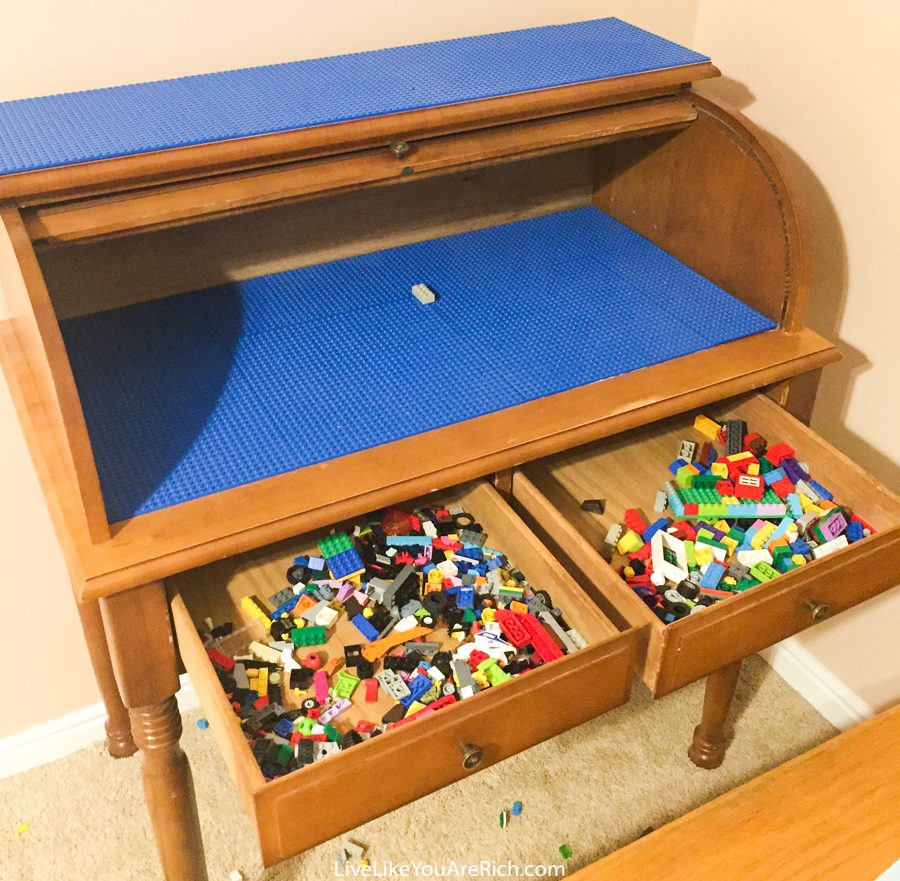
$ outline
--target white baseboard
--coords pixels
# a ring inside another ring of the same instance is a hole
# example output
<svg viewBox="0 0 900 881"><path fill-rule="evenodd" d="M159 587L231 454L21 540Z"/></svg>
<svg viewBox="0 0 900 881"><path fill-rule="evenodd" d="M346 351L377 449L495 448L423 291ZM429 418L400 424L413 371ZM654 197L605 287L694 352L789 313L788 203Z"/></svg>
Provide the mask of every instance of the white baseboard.
<svg viewBox="0 0 900 881"><path fill-rule="evenodd" d="M10 776L66 756L99 740L105 739L106 711L100 702L0 740L0 779ZM179 709L183 712L196 708L200 703L187 675L182 675L180 689L177 695Z"/></svg>
<svg viewBox="0 0 900 881"><path fill-rule="evenodd" d="M828 721L842 732L875 715L875 711L793 638L789 638L759 653L769 665Z"/></svg>

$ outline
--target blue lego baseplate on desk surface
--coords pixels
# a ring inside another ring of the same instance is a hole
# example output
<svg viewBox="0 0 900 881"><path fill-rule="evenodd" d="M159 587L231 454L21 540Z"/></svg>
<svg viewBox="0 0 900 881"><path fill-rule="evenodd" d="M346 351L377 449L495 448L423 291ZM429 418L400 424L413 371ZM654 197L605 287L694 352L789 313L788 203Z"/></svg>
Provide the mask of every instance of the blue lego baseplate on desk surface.
<svg viewBox="0 0 900 881"><path fill-rule="evenodd" d="M0 102L0 175L270 133L506 95L705 62L709 58L614 18L542 27L132 85Z"/></svg>
<svg viewBox="0 0 900 881"><path fill-rule="evenodd" d="M662 362L776 327L772 322L596 208L591 206L284 272L63 321L61 327L79 391L110 521L117 521L458 422ZM437 293L437 302L423 306L410 293L415 283L425 283Z"/></svg>

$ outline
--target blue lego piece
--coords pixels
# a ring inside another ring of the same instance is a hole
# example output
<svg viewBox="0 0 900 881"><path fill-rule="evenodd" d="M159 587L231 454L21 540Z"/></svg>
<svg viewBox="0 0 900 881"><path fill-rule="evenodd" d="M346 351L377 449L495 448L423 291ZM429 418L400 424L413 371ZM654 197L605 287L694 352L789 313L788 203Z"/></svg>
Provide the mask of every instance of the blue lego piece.
<svg viewBox="0 0 900 881"><path fill-rule="evenodd" d="M270 613L268 617L274 621L291 611L296 606L300 598L299 593Z"/></svg>
<svg viewBox="0 0 900 881"><path fill-rule="evenodd" d="M11 173L202 143L239 138L537 90L708 61L707 57L614 18L606 18L251 68L0 103L0 174Z"/></svg>
<svg viewBox="0 0 900 881"><path fill-rule="evenodd" d="M459 592L457 596L456 605L460 608L473 608L474 604L474 588L464 586L459 588Z"/></svg>
<svg viewBox="0 0 900 881"><path fill-rule="evenodd" d="M857 521L851 521L848 525L844 533L851 544L864 538L863 525Z"/></svg>
<svg viewBox="0 0 900 881"><path fill-rule="evenodd" d="M673 475L677 473L680 468L684 467L689 463L684 460L680 458L676 458L668 467L670 471Z"/></svg>
<svg viewBox="0 0 900 881"><path fill-rule="evenodd" d="M787 476L784 469L779 467L762 475L764 481L767 486L770 486Z"/></svg>
<svg viewBox="0 0 900 881"><path fill-rule="evenodd" d="M486 562L486 568L489 570L497 569L502 567L501 561L497 558L492 558Z"/></svg>
<svg viewBox="0 0 900 881"><path fill-rule="evenodd" d="M204 718L202 718L197 720L196 724L198 728L203 729L207 729L209 726L209 721Z"/></svg>
<svg viewBox="0 0 900 881"><path fill-rule="evenodd" d="M727 517L730 519L738 519L756 517L757 508L755 504L737 504L727 506Z"/></svg>
<svg viewBox="0 0 900 881"><path fill-rule="evenodd" d="M669 525L669 521L665 518L660 518L648 526L642 536L645 542L650 541L655 533L661 530L665 531Z"/></svg>
<svg viewBox="0 0 900 881"><path fill-rule="evenodd" d="M829 501L833 501L833 494L823 487L816 481L810 478L806 482L820 497L822 499Z"/></svg>
<svg viewBox="0 0 900 881"><path fill-rule="evenodd" d="M780 522L770 537L768 541L774 541L781 538L786 532L788 527L794 522L792 518L788 517L784 517Z"/></svg>
<svg viewBox="0 0 900 881"><path fill-rule="evenodd" d="M82 404L109 518L121 520L455 423L688 354L774 327L771 322L596 208L590 206L412 244L64 320L62 330ZM428 360L439 337L479 376L479 394L451 396L434 408L432 376L408 368L409 360ZM442 297L424 313L408 292L409 278L423 278L441 289ZM496 327L506 328L487 353L471 326ZM617 331L632 314L641 314L642 335L631 339ZM342 354L350 349L369 353L366 370ZM563 325L546 321L547 309L569 316ZM317 341L316 358L308 357L309 338ZM354 291L353 309L347 309L346 290ZM695 307L712 318L694 321ZM293 332L303 320L305 333Z"/></svg>
<svg viewBox="0 0 900 881"><path fill-rule="evenodd" d="M368 642L372 642L378 639L379 635L379 631L375 627L371 625L367 618L361 612L351 619L353 624L366 640Z"/></svg>
<svg viewBox="0 0 900 881"><path fill-rule="evenodd" d="M273 729L275 734L285 739L290 739L290 738L294 732L293 723L287 718L281 718Z"/></svg>
<svg viewBox="0 0 900 881"><path fill-rule="evenodd" d="M309 562L307 558L303 556L299 556L294 558L293 564L296 566L308 567Z"/></svg>
<svg viewBox="0 0 900 881"><path fill-rule="evenodd" d="M416 700L430 690L434 683L429 676L422 674L414 677L407 683L410 690L410 695L400 699L399 703L403 704L407 708Z"/></svg>
<svg viewBox="0 0 900 881"><path fill-rule="evenodd" d="M787 502L790 514L796 519L802 516L803 512L802 506L799 498L799 494L795 493L790 493L787 497Z"/></svg>
<svg viewBox="0 0 900 881"><path fill-rule="evenodd" d="M728 568L715 560L709 563L706 571L701 578L700 587L711 589L717 589L719 584Z"/></svg>
<svg viewBox="0 0 900 881"><path fill-rule="evenodd" d="M310 556L306 565L311 571L320 572L324 571L325 565L325 559L317 556Z"/></svg>
<svg viewBox="0 0 900 881"><path fill-rule="evenodd" d="M517 816L521 815L522 809L522 804L518 801L514 801L512 808L512 816Z"/></svg>
<svg viewBox="0 0 900 881"><path fill-rule="evenodd" d="M358 552L355 548L351 548L327 559L327 563L333 578L337 580L349 577L360 572L365 569L365 565L362 560Z"/></svg>
<svg viewBox="0 0 900 881"><path fill-rule="evenodd" d="M675 517L679 517L684 516L685 511L683 503L676 493L673 493L668 496L668 501L669 507Z"/></svg>
<svg viewBox="0 0 900 881"><path fill-rule="evenodd" d="M415 546L428 546L433 544L433 540L430 536L422 535L413 535L401 536L386 536L385 539L388 546L396 547Z"/></svg>

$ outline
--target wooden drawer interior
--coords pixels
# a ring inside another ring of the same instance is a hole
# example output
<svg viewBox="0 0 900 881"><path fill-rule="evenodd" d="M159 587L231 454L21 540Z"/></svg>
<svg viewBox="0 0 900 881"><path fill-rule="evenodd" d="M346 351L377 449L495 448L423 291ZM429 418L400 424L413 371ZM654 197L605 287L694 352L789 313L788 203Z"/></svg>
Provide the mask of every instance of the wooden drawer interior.
<svg viewBox="0 0 900 881"><path fill-rule="evenodd" d="M784 442L795 448L798 460L806 463L812 476L833 493L836 502L851 509L876 530L876 534L666 626L642 602L614 571L628 559L604 546L609 526L622 522L627 508L639 509L650 523L663 515L673 520L672 511L654 512L655 494L672 476L667 467L676 458L682 439L702 443L706 439L693 428L696 411L663 421L524 466L514 477L513 495L531 524L606 610L626 621L650 625L642 673L645 681L657 697L731 662L753 653L814 624L820 614L836 614L894 585L900 578L900 500L866 472L764 396L755 394L704 408L703 413L721 423L728 419L741 419L771 443ZM604 515L582 511L583 499L606 499Z"/></svg>
<svg viewBox="0 0 900 881"><path fill-rule="evenodd" d="M296 555L315 553L317 536L303 537L186 572L167 580L180 651L246 809L259 832L264 861L269 865L465 776L460 748L470 742L485 751L483 765L491 764L625 702L629 693L637 631L620 632L595 606L488 484L475 483L407 504L404 509L458 505L478 518L491 546L504 551L535 587L547 589L569 624L583 634L587 647L417 720L266 783L198 635L209 617L215 626L231 620L237 631L217 643L224 651L242 651L257 632L254 620L241 608L240 599L250 593L264 599L284 587L284 574ZM377 704L365 704L362 684L352 698L352 707L334 723L344 733L362 718L377 724L395 702L380 688ZM296 658L316 650L326 659L343 656L343 645L366 642L343 615L323 646L296 651ZM315 802L317 822L311 825L297 819ZM362 789L353 782L361 773L380 784ZM303 698L287 693L284 708L291 709ZM417 763L411 759L427 748L429 762ZM455 646L445 635L437 641Z"/></svg>

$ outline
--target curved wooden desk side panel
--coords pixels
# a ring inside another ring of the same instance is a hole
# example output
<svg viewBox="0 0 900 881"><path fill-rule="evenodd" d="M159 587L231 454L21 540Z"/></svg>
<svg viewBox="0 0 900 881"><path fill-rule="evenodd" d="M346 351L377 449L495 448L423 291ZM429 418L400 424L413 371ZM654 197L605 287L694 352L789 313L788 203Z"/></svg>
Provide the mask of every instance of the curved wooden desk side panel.
<svg viewBox="0 0 900 881"><path fill-rule="evenodd" d="M774 143L742 114L689 91L685 96L699 109L699 119L679 133L657 135L600 146L597 150L594 204L779 324L788 332L798 332L803 326L810 281L808 230L788 168Z"/></svg>

